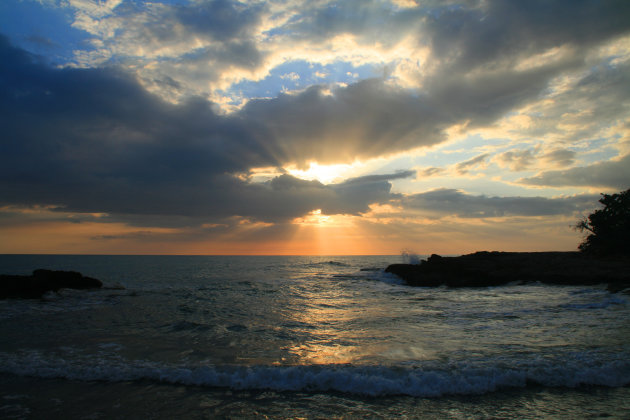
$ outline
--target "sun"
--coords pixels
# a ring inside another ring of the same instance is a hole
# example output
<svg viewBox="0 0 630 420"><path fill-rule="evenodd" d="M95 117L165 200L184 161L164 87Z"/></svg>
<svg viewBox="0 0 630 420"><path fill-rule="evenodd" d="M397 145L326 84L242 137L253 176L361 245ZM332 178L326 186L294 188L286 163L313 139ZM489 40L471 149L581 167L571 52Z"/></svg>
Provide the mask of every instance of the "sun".
<svg viewBox="0 0 630 420"><path fill-rule="evenodd" d="M286 169L289 174L298 178L309 180L316 180L324 184L329 184L339 182L347 178L352 171L356 170L356 164L343 164L321 165L316 162L309 162L309 168L305 170L292 167Z"/></svg>

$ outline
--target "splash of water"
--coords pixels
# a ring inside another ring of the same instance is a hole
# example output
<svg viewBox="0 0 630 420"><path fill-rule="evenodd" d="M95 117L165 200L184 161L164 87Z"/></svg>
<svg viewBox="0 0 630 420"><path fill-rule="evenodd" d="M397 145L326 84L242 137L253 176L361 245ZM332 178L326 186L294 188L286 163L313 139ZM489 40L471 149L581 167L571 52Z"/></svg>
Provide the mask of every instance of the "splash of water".
<svg viewBox="0 0 630 420"><path fill-rule="evenodd" d="M408 250L403 250L401 253L402 258L404 263L409 264L420 264L421 260L421 257L416 253L412 251Z"/></svg>

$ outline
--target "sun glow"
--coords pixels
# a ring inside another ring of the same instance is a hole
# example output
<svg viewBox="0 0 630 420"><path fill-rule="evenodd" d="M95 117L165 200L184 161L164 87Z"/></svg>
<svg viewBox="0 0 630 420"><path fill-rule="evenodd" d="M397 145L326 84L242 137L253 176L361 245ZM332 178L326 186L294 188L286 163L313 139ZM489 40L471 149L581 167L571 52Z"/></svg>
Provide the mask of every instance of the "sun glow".
<svg viewBox="0 0 630 420"><path fill-rule="evenodd" d="M310 180L316 180L324 184L329 184L339 182L351 176L360 164L359 163L347 164L321 165L315 162L310 162L309 168L305 170L296 168L294 167L286 168L287 172L293 176L303 179Z"/></svg>
<svg viewBox="0 0 630 420"><path fill-rule="evenodd" d="M317 209L310 212L304 217L296 218L293 222L302 225L319 225L327 223L331 221L331 216L323 215L321 209Z"/></svg>
<svg viewBox="0 0 630 420"><path fill-rule="evenodd" d="M286 242L290 244L296 244L301 243L307 245L302 255L336 255L367 254L375 252L370 252L365 248L365 244L361 239L361 233L356 224L356 216L335 214L329 215L323 214L321 209L316 209L301 217L296 218L291 222L296 228L292 238Z"/></svg>

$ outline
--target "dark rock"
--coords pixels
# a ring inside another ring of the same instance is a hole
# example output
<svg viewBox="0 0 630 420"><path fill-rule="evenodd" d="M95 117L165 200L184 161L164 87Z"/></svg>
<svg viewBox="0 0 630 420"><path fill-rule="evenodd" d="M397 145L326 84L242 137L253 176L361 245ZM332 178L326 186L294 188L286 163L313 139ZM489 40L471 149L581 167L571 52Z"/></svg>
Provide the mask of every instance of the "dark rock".
<svg viewBox="0 0 630 420"><path fill-rule="evenodd" d="M102 282L98 280L73 271L58 271L39 269L34 271L31 276L15 275L0 275L0 298L40 298L47 292L52 291L56 292L62 288L83 289L102 288Z"/></svg>
<svg viewBox="0 0 630 420"><path fill-rule="evenodd" d="M434 254L417 265L405 264L391 264L385 271L401 277L408 285L430 287L442 286L455 287L482 287L497 286L512 283L522 283L537 282L562 285L584 285L607 284L610 291L620 291L630 287L630 258L593 258L577 252L490 252L484 251L457 257L444 257Z"/></svg>

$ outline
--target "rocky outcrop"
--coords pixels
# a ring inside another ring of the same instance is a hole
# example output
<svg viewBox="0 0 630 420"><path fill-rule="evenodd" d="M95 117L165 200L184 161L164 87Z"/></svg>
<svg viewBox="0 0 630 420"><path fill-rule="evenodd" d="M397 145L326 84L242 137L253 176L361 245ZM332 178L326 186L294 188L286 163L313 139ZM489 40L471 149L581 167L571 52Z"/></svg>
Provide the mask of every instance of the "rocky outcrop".
<svg viewBox="0 0 630 420"><path fill-rule="evenodd" d="M31 276L15 275L0 275L0 298L40 298L47 292L52 291L56 292L62 288L81 289L89 289L102 287L102 282L96 279L84 276L80 273L72 271L58 271L39 269L34 271Z"/></svg>
<svg viewBox="0 0 630 420"><path fill-rule="evenodd" d="M618 291L630 287L630 258L592 258L578 252L490 252L484 251L457 257L442 257L435 254L418 264L394 264L387 267L385 271L401 277L408 285L431 287L439 286L458 287L483 287L534 282L565 285L584 285L607 284L611 291Z"/></svg>

